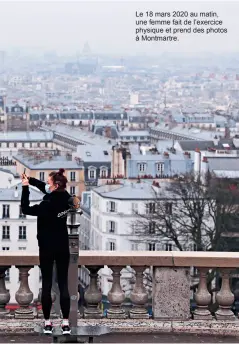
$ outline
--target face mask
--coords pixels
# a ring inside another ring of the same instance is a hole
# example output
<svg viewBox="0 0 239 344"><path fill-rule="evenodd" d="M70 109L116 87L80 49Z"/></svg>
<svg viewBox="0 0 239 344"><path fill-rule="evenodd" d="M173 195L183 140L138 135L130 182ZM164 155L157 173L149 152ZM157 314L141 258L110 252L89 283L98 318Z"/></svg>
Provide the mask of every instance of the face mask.
<svg viewBox="0 0 239 344"><path fill-rule="evenodd" d="M51 193L50 186L51 185L47 184L46 183L45 188L46 193Z"/></svg>

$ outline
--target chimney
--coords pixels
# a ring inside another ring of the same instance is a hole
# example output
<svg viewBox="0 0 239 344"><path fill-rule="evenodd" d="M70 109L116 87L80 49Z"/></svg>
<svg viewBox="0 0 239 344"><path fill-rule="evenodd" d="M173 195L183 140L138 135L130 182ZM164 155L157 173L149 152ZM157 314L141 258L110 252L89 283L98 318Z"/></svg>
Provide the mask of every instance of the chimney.
<svg viewBox="0 0 239 344"><path fill-rule="evenodd" d="M218 146L218 144L220 140L218 136L216 134L213 140L215 146Z"/></svg>
<svg viewBox="0 0 239 344"><path fill-rule="evenodd" d="M184 154L185 157L189 159L191 158L191 154L190 153L186 151Z"/></svg>
<svg viewBox="0 0 239 344"><path fill-rule="evenodd" d="M236 148L239 148L239 135L235 135L235 137L233 139L233 143Z"/></svg>
<svg viewBox="0 0 239 344"><path fill-rule="evenodd" d="M29 132L30 124L30 118L29 107L29 103L27 100L26 109L26 126L27 132Z"/></svg>
<svg viewBox="0 0 239 344"><path fill-rule="evenodd" d="M140 154L145 155L146 155L146 147L140 147Z"/></svg>
<svg viewBox="0 0 239 344"><path fill-rule="evenodd" d="M14 195L15 198L18 198L19 193L18 192L18 187L16 185Z"/></svg>
<svg viewBox="0 0 239 344"><path fill-rule="evenodd" d="M199 149L197 147L195 151L194 162L194 173L197 179L198 174L199 176L201 166L200 161L201 163L201 153Z"/></svg>
<svg viewBox="0 0 239 344"><path fill-rule="evenodd" d="M165 159L169 159L169 153L165 151L163 155Z"/></svg>
<svg viewBox="0 0 239 344"><path fill-rule="evenodd" d="M223 136L227 139L230 139L230 128L227 126L226 125L225 132L225 136Z"/></svg>
<svg viewBox="0 0 239 344"><path fill-rule="evenodd" d="M209 166L207 157L204 156L201 163L201 173L200 175L201 179L201 183L204 185L208 184L207 183L208 176L209 170Z"/></svg>

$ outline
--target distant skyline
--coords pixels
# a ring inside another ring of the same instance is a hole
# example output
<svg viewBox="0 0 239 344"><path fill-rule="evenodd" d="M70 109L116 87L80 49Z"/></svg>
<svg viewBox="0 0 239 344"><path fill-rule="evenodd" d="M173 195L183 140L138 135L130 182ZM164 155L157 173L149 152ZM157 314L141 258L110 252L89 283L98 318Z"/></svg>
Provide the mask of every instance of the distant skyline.
<svg viewBox="0 0 239 344"><path fill-rule="evenodd" d="M239 2L184 2L180 1L174 2L134 2L91 2L61 2L35 2L12 1L10 2L0 2L1 19L0 24L0 50L31 48L56 51L61 54L72 54L82 51L85 42L88 42L93 53L98 54L126 54L134 55L146 53L150 55L158 55L164 52L196 52L211 51L217 53L239 51L239 25L238 20ZM159 12L176 10L199 11L216 11L224 23L223 27L228 28L228 34L200 35L180 35L180 41L167 43L155 42L135 42L135 11L149 11L150 10Z"/></svg>

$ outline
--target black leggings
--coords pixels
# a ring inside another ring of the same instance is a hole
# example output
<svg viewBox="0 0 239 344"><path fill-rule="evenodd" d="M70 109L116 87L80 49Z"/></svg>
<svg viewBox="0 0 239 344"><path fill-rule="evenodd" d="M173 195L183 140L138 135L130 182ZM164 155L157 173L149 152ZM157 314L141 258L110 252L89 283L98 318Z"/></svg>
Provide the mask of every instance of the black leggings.
<svg viewBox="0 0 239 344"><path fill-rule="evenodd" d="M40 250L39 254L40 266L42 277L42 295L41 299L43 315L45 320L48 320L50 317L50 313L52 305L52 301L51 294L53 274L53 270L54 260L56 264L58 285L60 292L60 303L63 319L68 319L70 311L70 297L68 289L68 278L69 256L70 258L69 251L62 252L61 250L60 252Z"/></svg>

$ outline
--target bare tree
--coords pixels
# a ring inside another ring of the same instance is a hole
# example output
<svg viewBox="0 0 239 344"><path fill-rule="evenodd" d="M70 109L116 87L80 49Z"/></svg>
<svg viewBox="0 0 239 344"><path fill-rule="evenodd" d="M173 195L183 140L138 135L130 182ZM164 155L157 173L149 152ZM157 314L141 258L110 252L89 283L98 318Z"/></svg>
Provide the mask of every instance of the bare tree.
<svg viewBox="0 0 239 344"><path fill-rule="evenodd" d="M209 176L208 191L209 212L209 216L211 220L212 225L206 229L206 233L211 243L212 250L217 251L225 250L223 251L234 250L229 244L229 240L228 239L236 234L239 220L239 184L238 180L234 179L224 178L216 178L214 175Z"/></svg>
<svg viewBox="0 0 239 344"><path fill-rule="evenodd" d="M145 212L137 214L137 219L134 225L134 234L143 240L152 239L159 242L165 239L173 243L176 248L181 251L186 250L192 250L192 245L196 251L215 251L227 249L225 232L230 232L230 228L239 220L239 214L238 210L239 200L239 190L236 186L235 182L225 178L219 179L212 175L207 177L207 186L198 175L198 177L194 173L184 175L180 178L175 179L161 192L157 192L157 187L161 187L155 183L154 190L154 196L152 200L145 203Z"/></svg>

